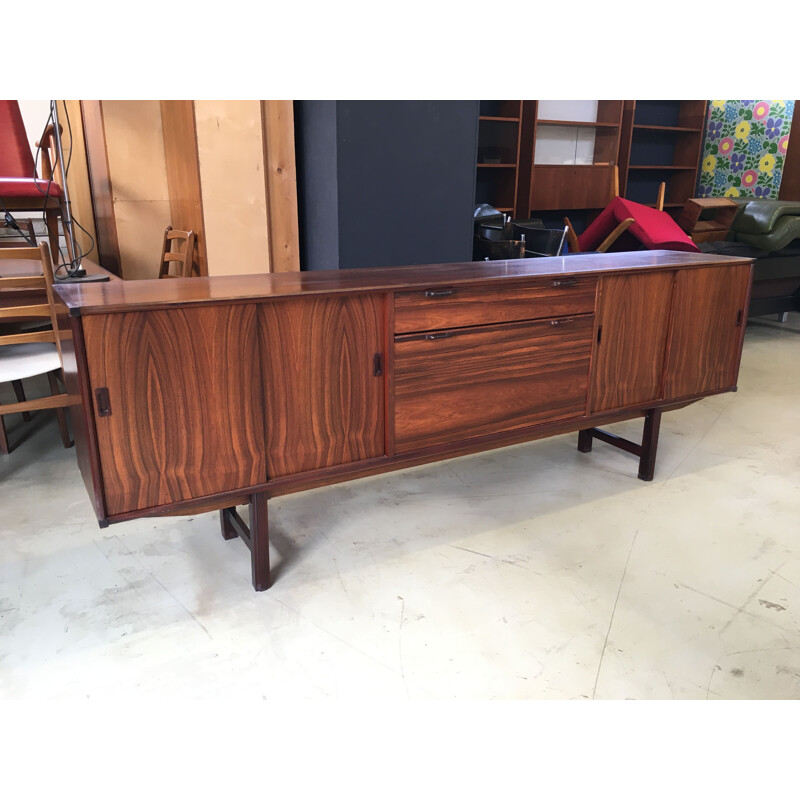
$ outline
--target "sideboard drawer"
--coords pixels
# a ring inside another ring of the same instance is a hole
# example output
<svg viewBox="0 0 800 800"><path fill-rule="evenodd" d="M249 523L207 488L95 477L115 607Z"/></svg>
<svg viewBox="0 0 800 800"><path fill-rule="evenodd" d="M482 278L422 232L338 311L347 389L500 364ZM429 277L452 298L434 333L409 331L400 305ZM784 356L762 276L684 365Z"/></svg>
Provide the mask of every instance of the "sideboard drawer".
<svg viewBox="0 0 800 800"><path fill-rule="evenodd" d="M566 277L556 277L503 286L432 286L422 290L394 293L395 334L449 328L453 328L592 313L594 309L597 277Z"/></svg>
<svg viewBox="0 0 800 800"><path fill-rule="evenodd" d="M400 337L394 342L395 388L395 441L397 454L435 445L453 442L585 414L594 316L574 317L445 331Z"/></svg>

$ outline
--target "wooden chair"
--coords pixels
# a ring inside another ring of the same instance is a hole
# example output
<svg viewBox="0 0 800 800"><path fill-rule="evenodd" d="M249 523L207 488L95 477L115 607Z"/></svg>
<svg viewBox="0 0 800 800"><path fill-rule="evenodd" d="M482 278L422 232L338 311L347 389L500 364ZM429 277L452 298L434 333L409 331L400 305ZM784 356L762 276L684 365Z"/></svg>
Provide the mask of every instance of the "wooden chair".
<svg viewBox="0 0 800 800"><path fill-rule="evenodd" d="M53 298L53 271L48 247L44 243L36 247L5 248L0 251L0 294L4 300L0 307L0 323L12 321L49 320L50 324L45 330L5 333L0 332L0 383L11 383L17 399L16 403L0 404L0 453L8 454L9 448L3 417L8 414L21 412L26 420L30 418L28 412L35 410L56 409L62 441L66 448L72 445L67 426L65 408L79 402L79 397L59 391L59 382L64 383L62 368L61 347ZM21 380L43 374L48 376L51 395L27 401ZM40 291L44 289L48 302L31 304L26 290ZM32 269L15 275L8 262L12 260L19 262L31 262ZM15 293L21 298L14 303Z"/></svg>
<svg viewBox="0 0 800 800"><path fill-rule="evenodd" d="M634 218L624 218L592 252L606 252L611 245L634 223ZM564 216L564 222L567 229L567 239L569 251L574 253L581 252L578 237L569 219ZM619 196L619 169L615 166L613 173L610 201ZM663 211L665 194L665 181L659 185L655 207L658 211Z"/></svg>
<svg viewBox="0 0 800 800"><path fill-rule="evenodd" d="M592 252L606 252L608 249L619 237L634 222L634 218L629 217L618 224L608 235ZM573 253L581 252L577 235L568 218L564 217L564 222L567 228L567 239L569 251Z"/></svg>
<svg viewBox="0 0 800 800"><path fill-rule="evenodd" d="M166 228L165 232L158 278L192 277L194 243L195 237L193 231L186 231L174 230L171 225ZM170 268L172 263L178 264L178 274L170 274ZM183 241L183 249L173 249L173 243L179 247Z"/></svg>

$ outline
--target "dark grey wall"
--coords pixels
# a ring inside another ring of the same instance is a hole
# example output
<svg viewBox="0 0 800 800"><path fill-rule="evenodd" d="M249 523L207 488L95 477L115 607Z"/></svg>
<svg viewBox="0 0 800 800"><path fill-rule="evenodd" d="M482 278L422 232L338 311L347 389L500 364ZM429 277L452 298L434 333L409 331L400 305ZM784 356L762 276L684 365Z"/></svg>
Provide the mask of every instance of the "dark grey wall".
<svg viewBox="0 0 800 800"><path fill-rule="evenodd" d="M295 103L298 161L298 186L302 267L306 269L374 267L471 260L479 103L475 101L299 101ZM332 138L335 142L335 160L331 164ZM336 235L331 229L335 215Z"/></svg>
<svg viewBox="0 0 800 800"><path fill-rule="evenodd" d="M298 210L301 268L326 269L339 268L337 168L336 117L336 101L298 101L294 104L295 118L295 140L298 183Z"/></svg>

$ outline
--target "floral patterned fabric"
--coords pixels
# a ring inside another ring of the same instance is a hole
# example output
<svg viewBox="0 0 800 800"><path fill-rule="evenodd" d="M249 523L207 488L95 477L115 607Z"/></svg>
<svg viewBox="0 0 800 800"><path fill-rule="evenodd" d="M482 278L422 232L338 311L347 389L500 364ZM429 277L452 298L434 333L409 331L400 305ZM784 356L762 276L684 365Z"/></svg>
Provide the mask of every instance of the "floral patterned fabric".
<svg viewBox="0 0 800 800"><path fill-rule="evenodd" d="M707 127L704 140L702 161L697 195L701 197L727 197L750 196L765 198L777 198L787 149L795 100L756 101L752 100L714 100L709 103Z"/></svg>

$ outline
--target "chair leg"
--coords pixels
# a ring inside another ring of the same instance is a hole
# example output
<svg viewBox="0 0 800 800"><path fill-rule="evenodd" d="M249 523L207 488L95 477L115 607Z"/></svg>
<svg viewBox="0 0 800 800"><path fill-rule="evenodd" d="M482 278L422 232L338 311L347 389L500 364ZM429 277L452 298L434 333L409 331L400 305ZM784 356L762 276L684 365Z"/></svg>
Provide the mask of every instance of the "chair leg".
<svg viewBox="0 0 800 800"><path fill-rule="evenodd" d="M18 402L25 402L26 398L24 392L23 386L20 380L15 380L11 382ZM29 422L31 420L31 416L29 412L22 412L22 417L25 422Z"/></svg>
<svg viewBox="0 0 800 800"><path fill-rule="evenodd" d="M71 447L74 444L70 437L66 420L66 411L64 407L55 409L58 419L62 442L65 448ZM57 371L48 372L48 379L52 395L59 395L60 391L57 380Z"/></svg>
<svg viewBox="0 0 800 800"><path fill-rule="evenodd" d="M59 239L58 222L60 214L57 210L48 210L45 214L45 221L48 234L49 245L51 252L51 258L54 270L56 269L61 262L59 251Z"/></svg>
<svg viewBox="0 0 800 800"><path fill-rule="evenodd" d="M2 415L0 415L0 454L5 455L9 454L9 449L7 436L4 423L4 419Z"/></svg>

